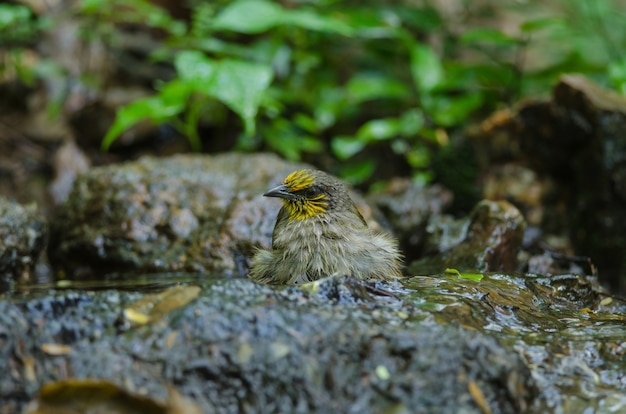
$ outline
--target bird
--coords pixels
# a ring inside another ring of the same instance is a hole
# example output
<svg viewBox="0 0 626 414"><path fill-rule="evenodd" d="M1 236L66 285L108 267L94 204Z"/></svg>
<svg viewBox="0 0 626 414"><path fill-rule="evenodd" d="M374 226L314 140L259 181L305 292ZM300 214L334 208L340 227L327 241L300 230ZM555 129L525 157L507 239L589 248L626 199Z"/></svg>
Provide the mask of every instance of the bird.
<svg viewBox="0 0 626 414"><path fill-rule="evenodd" d="M303 169L294 171L285 178L282 184L266 192L262 196L281 198L282 204L273 230L271 250L257 249L252 259L248 278L257 282L268 284L298 285L331 276L348 276L364 280L393 280L401 277L402 257L396 239L391 235L373 231L358 210L342 181L320 170Z"/></svg>

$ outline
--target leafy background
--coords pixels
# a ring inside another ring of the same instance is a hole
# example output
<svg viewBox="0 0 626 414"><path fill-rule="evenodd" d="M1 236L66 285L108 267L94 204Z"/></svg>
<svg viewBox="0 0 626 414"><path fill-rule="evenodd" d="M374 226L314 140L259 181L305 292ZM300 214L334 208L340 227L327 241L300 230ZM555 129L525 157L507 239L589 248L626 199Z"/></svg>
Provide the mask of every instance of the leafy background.
<svg viewBox="0 0 626 414"><path fill-rule="evenodd" d="M406 174L421 182L471 180L471 159L464 150L464 128L499 108L509 106L523 98L545 97L560 74L579 71L624 94L626 90L624 3L616 0L490 1L388 1L291 0L188 1L182 5L135 0L80 0L68 9L37 10L28 3L0 3L0 41L5 51L1 54L0 65L3 80L14 79L31 86L73 76L93 91L105 90L112 81L96 69L74 73L61 61L41 52L40 39L69 21L77 22L82 41L86 44L101 42L112 60L125 46L125 36L129 31L147 33L151 39L141 62L117 70L117 82L127 85L137 81L142 64L168 68L158 75L140 78L153 92L120 107L102 139L101 147L108 151L124 132L147 120L154 125L166 126L187 139L191 150L201 151L216 147L244 151L273 151L288 159L309 161L335 172L355 184L376 185L372 178ZM48 95L50 115L60 117L68 93L50 91Z"/></svg>

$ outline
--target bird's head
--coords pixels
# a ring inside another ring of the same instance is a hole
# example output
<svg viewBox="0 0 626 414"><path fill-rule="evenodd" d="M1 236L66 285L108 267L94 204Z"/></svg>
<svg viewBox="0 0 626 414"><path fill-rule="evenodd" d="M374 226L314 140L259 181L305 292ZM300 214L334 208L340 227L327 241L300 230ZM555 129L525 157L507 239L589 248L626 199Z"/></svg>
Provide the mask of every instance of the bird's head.
<svg viewBox="0 0 626 414"><path fill-rule="evenodd" d="M340 181L321 171L307 170L297 170L287 176L284 180L282 184L270 190L263 195L267 197L277 197L281 199L285 208L289 214L289 219L304 220L323 215L329 211L337 208L346 197L350 203L349 197L343 185Z"/></svg>

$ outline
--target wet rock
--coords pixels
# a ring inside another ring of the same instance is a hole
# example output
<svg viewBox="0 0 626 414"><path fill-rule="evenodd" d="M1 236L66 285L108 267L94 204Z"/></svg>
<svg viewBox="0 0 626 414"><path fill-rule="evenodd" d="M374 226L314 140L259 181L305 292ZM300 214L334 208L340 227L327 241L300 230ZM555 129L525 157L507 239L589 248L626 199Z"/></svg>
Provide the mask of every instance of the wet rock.
<svg viewBox="0 0 626 414"><path fill-rule="evenodd" d="M595 267L588 257L569 256L547 251L542 254L533 255L528 258L526 266L526 270L530 273L547 276L566 274L596 275Z"/></svg>
<svg viewBox="0 0 626 414"><path fill-rule="evenodd" d="M351 278L328 278L298 287L272 287L241 279L226 280L191 274L173 281L170 275L152 276L150 293L128 292L129 282L140 282L142 278L123 277L119 286L109 281L82 285L87 291L43 289L4 293L0 302L0 361L6 364L6 375L0 376L0 398L4 412L17 412L42 389L43 384L70 378L110 381L128 392L163 402L172 386L204 412L224 413L255 412L349 413L408 412L520 413L621 412L626 409L623 325L626 321L626 301L604 293L595 279L578 275L563 275L555 277L485 273L480 281L446 273L434 277L418 276L403 280L401 285L362 282ZM148 318L146 322L127 323L131 310ZM169 286L166 291L155 294L152 290Z"/></svg>
<svg viewBox="0 0 626 414"><path fill-rule="evenodd" d="M248 261L255 247L269 248L276 215L281 205L278 200L261 197L270 186L280 183L289 172L306 166L284 161L273 155L249 155L232 153L214 156L196 156L184 155L167 158L144 158L135 162L92 169L78 178L68 199L58 210L58 214L51 223L50 260L70 277L96 276L112 272L160 272L164 271L218 273L228 276L242 276L247 274ZM365 219L371 218L371 209L363 208ZM354 197L358 204L367 207L360 198Z"/></svg>
<svg viewBox="0 0 626 414"><path fill-rule="evenodd" d="M626 142L623 125L626 121L626 98L602 88L584 77L576 75L567 75L562 77L553 92L553 99L548 102L532 102L522 105L517 112L504 117L496 116L484 124L477 141L481 149L495 149L484 163L499 162L514 159L533 169L541 179L548 179L554 184L554 191L542 200L545 206L542 224L548 231L557 234L569 233L578 254L589 256L598 267L600 277L606 282L622 290L626 289L626 254L626 212L624 197L624 166L626 162ZM504 142L514 150L504 155L496 151L497 144Z"/></svg>
<svg viewBox="0 0 626 414"><path fill-rule="evenodd" d="M540 386L544 407L530 412L578 413L589 412L621 412L626 410L625 385L623 379L626 369L622 334L626 302L604 294L595 279L576 275L566 275L554 277L533 277L497 273L485 275L481 282L444 275L434 279L430 277L414 277L404 284L416 292L413 296L431 307L441 306L434 316L438 322L459 325L494 335L505 343L514 344L515 351L526 360Z"/></svg>
<svg viewBox="0 0 626 414"><path fill-rule="evenodd" d="M424 243L426 226L430 217L434 215L441 215L452 204L453 196L450 191L439 185L427 186L419 185L408 179L395 178L391 180L381 192L372 195L367 199L376 206L382 212L400 241L406 260L412 260L420 254Z"/></svg>
<svg viewBox="0 0 626 414"><path fill-rule="evenodd" d="M511 204L505 201L491 201L483 200L476 206L467 218L457 220L435 217L431 220L427 228L429 236L426 253L431 255L415 261L409 266L408 274L434 274L442 272L447 268L454 268L466 271L517 271L518 261L517 257L521 247L526 224L521 212Z"/></svg>
<svg viewBox="0 0 626 414"><path fill-rule="evenodd" d="M253 283L246 279L220 280L204 278L199 298L166 316L163 322L119 330L112 329L126 305L138 301L140 294L116 291L76 292L58 292L46 298L31 298L0 302L0 357L8 363L10 375L0 376L0 398L11 408L17 409L34 396L43 383L68 378L93 378L112 381L133 393L139 392L156 399L164 399L170 384L201 407L204 412L223 413L291 412L296 413L460 412L480 414L478 398L494 413L515 413L532 412L538 391L524 361L511 349L482 333L434 323L423 317L428 314L415 305L406 290L389 291L390 286L365 284L348 278L333 278L315 283L314 291L297 288L278 289ZM42 352L42 344L64 344L72 351L58 356ZM25 377L26 365L31 374Z"/></svg>
<svg viewBox="0 0 626 414"><path fill-rule="evenodd" d="M0 196L0 282L7 278L12 278L22 281L27 281L33 277L37 262L45 246L48 233L48 229L45 221L34 204L24 206Z"/></svg>
<svg viewBox="0 0 626 414"><path fill-rule="evenodd" d="M527 167L511 163L496 165L488 169L485 173L483 180L483 194L484 199L493 200L507 200L516 206L523 214L528 224L532 226L541 226L544 215L544 207L543 200L553 194L552 184L549 180L540 178L535 171Z"/></svg>

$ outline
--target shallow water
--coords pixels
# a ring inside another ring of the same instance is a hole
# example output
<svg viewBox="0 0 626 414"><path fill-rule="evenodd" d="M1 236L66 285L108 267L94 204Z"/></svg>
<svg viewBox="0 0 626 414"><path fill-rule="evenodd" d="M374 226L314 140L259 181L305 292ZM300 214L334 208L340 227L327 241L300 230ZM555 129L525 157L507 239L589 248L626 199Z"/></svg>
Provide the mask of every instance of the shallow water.
<svg viewBox="0 0 626 414"><path fill-rule="evenodd" d="M458 325L490 334L512 347L527 363L540 388L547 407L558 413L626 413L626 306L623 300L598 292L583 278L573 275L551 278L524 275L487 274L480 282L443 275L436 279L428 277L414 277L404 284L413 291L407 295L413 303L433 314L438 323Z"/></svg>
<svg viewBox="0 0 626 414"><path fill-rule="evenodd" d="M351 320L374 328L388 326L403 329L423 329L423 322L455 326L471 331L478 331L497 340L524 360L540 391L534 408L557 413L626 413L626 304L622 299L612 297L598 289L593 280L573 275L549 278L532 275L510 275L494 273L486 275L479 281L446 274L435 276L415 276L395 285L383 284L368 285L346 279L338 285L316 282L299 287L263 287L269 292L283 292L278 295L289 302L308 302L307 306L296 307L296 312L313 312L344 307ZM243 308L258 303L258 298L249 303L244 299L259 293L254 284L241 279L228 281L218 275L212 276L188 273L165 273L146 275L113 275L100 280L61 281L29 285L14 284L0 296L5 301L24 304L30 310L29 303L48 297L65 297L60 306L79 306L85 299L71 299L82 292L105 293L98 301L119 303L117 312L132 307L124 304L140 302L149 296L175 287L199 286L201 299L232 301ZM117 316L86 315L90 318L103 318L117 324ZM49 314L38 312L37 318L50 318ZM366 308L359 303L369 303Z"/></svg>

